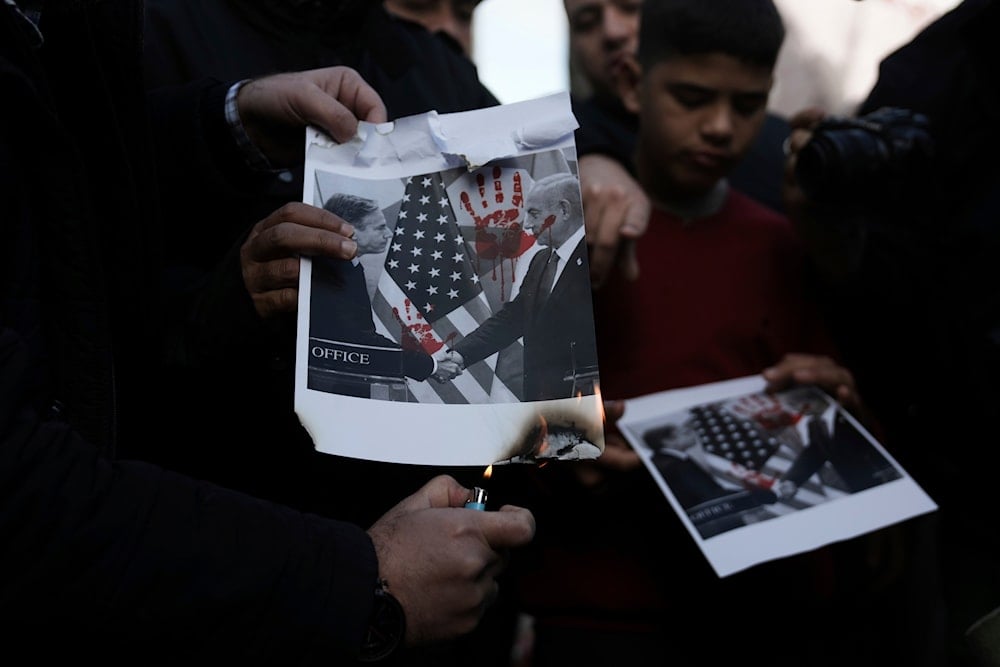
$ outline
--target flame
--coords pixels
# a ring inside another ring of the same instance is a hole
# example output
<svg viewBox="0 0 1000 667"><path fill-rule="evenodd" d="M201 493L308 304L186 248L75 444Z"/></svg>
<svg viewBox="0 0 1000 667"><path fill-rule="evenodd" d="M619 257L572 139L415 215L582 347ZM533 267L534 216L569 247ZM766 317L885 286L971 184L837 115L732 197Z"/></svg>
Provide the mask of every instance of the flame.
<svg viewBox="0 0 1000 667"><path fill-rule="evenodd" d="M599 412L602 423L606 423L606 413L604 407L603 399L601 393L600 388L598 383L595 383L594 388L594 392L597 402Z"/></svg>
<svg viewBox="0 0 1000 667"><path fill-rule="evenodd" d="M490 479L492 475L492 471L493 467L491 463L490 465L488 465L483 474L483 478L486 480Z"/></svg>
<svg viewBox="0 0 1000 667"><path fill-rule="evenodd" d="M539 440L536 451L536 455L542 455L549 446L548 439L548 433L547 422L543 415L539 415L540 427Z"/></svg>

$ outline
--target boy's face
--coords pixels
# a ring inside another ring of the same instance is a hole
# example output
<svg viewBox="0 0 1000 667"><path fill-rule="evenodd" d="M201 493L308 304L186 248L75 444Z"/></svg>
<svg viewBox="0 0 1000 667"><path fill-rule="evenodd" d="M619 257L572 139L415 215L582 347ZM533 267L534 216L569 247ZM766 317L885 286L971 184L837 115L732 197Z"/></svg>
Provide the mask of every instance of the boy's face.
<svg viewBox="0 0 1000 667"><path fill-rule="evenodd" d="M767 98L772 84L770 68L744 63L721 52L690 56L674 56L639 74L638 65L630 83L624 83L623 100L628 108L639 115L640 125L637 147L636 163L641 179L657 198L667 201L704 194L731 171L751 147L765 119Z"/></svg>

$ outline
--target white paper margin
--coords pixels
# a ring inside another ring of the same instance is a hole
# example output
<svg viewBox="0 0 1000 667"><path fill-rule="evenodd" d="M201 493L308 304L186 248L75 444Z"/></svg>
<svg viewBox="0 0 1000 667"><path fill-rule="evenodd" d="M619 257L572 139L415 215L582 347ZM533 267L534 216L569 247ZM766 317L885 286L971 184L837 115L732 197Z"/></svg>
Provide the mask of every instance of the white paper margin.
<svg viewBox="0 0 1000 667"><path fill-rule="evenodd" d="M652 453L636 430L635 425L698 405L763 391L766 383L760 375L656 393L626 401L624 415L617 422L621 431L640 457L718 576L724 577L764 562L808 551L835 542L851 538L936 510L938 506L872 436L846 411L841 412L903 476L899 479L779 517L741 527L704 539L693 525L652 462Z"/></svg>
<svg viewBox="0 0 1000 667"><path fill-rule="evenodd" d="M465 405L392 402L327 393L307 388L308 362L300 352L295 361L295 410L318 451L356 458L399 463L456 466L488 465L509 459L517 445L543 420L558 423L572 421L589 426L589 440L603 451L602 405L599 394L550 401ZM362 122L354 140L339 145L313 127L306 132L306 166L303 201L313 202L316 169L373 180L403 177L464 166L471 171L494 160L575 146L573 132L578 125L571 112L567 92L541 98L469 112L439 115L431 112L379 126ZM303 257L300 274L296 351L308 349L311 261Z"/></svg>

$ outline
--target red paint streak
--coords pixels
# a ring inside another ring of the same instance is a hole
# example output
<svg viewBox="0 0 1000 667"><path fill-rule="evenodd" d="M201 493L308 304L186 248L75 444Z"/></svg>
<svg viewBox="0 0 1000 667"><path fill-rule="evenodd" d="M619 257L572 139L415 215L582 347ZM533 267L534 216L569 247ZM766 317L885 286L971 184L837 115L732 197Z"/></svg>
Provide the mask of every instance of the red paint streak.
<svg viewBox="0 0 1000 667"><path fill-rule="evenodd" d="M521 256L535 244L537 238L524 232L521 217L524 203L522 173L515 169L511 177L513 191L509 199L504 190L503 169L499 166L493 166L490 172L493 183L493 201L487 199L485 170L476 174L475 179L482 210L477 209L473 201L474 191L459 193L461 208L471 218L475 231L473 246L477 274L482 275L485 268L479 266L482 261L492 262L491 273L492 281L500 283L500 297L502 302L507 300L517 258Z"/></svg>
<svg viewBox="0 0 1000 667"><path fill-rule="evenodd" d="M552 227L556 220L556 215L549 215L544 221L540 228L538 232L539 236L543 232L547 230Z"/></svg>
<svg viewBox="0 0 1000 667"><path fill-rule="evenodd" d="M501 179L502 171L499 166L494 166L493 171L495 198L496 204L502 204L504 200L503 188Z"/></svg>
<svg viewBox="0 0 1000 667"><path fill-rule="evenodd" d="M436 340L431 327L424 319L423 315L414 307L409 299L404 299L405 314L401 314L398 308L393 308L394 317L400 325L400 343L403 350L422 351L432 354L444 347L444 343Z"/></svg>
<svg viewBox="0 0 1000 667"><path fill-rule="evenodd" d="M764 429L773 430L793 425L796 420L792 414L780 408L757 412L754 416L755 421Z"/></svg>

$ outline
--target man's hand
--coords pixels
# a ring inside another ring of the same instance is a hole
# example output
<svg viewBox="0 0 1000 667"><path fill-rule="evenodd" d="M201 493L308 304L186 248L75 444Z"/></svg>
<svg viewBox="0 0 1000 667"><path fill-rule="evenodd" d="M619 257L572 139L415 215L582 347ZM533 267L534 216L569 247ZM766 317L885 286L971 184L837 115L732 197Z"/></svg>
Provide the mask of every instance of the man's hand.
<svg viewBox="0 0 1000 667"><path fill-rule="evenodd" d="M810 384L818 386L832 396L846 409L860 419L864 419L863 404L856 387L854 378L851 372L827 356L791 353L786 355L775 365L764 370L762 374L767 383L766 391L771 392L779 391L797 384L802 385Z"/></svg>
<svg viewBox="0 0 1000 667"><path fill-rule="evenodd" d="M447 382L461 374L464 367L464 360L460 354L453 350L442 349L433 355L436 364L436 368L432 376L438 382Z"/></svg>
<svg viewBox="0 0 1000 667"><path fill-rule="evenodd" d="M580 158L579 167L587 241L590 249L589 258L592 284L595 289L603 284L616 264L628 280L638 279L639 267L635 255L635 241L646 231L651 211L650 200L641 187L620 163L606 155L592 154Z"/></svg>
<svg viewBox="0 0 1000 667"><path fill-rule="evenodd" d="M353 259L358 246L351 238L354 232L353 226L326 210L299 202L292 202L282 207L256 224L243 244L240 252L243 281L253 301L257 313L264 318L297 310L300 255L324 256L343 259Z"/></svg>
<svg viewBox="0 0 1000 667"><path fill-rule="evenodd" d="M786 209L793 220L797 221L802 218L804 210L808 206L808 201L798 184L796 173L796 166L799 151L811 140L813 129L828 115L821 109L817 107L807 107L794 114L789 120L791 131L784 144L785 159L783 185L783 196Z"/></svg>
<svg viewBox="0 0 1000 667"><path fill-rule="evenodd" d="M379 562L379 577L386 581L387 590L399 600L406 614L406 645L412 645L449 639L468 633L476 627L486 609L499 593L496 578L506 566L506 550L528 543L535 534L535 519L529 510L507 505L496 511L476 511L462 508L471 492L449 476L442 475L434 478L426 485L391 509L368 530L374 544Z"/></svg>
<svg viewBox="0 0 1000 667"><path fill-rule="evenodd" d="M377 92L354 70L347 67L339 66L301 72L278 74L250 81L241 88L237 97L238 112L248 136L267 158L276 166L288 166L301 163L304 150L304 128L311 125L321 128L338 142L348 141L356 134L359 119L378 124L387 120L386 108Z"/></svg>

